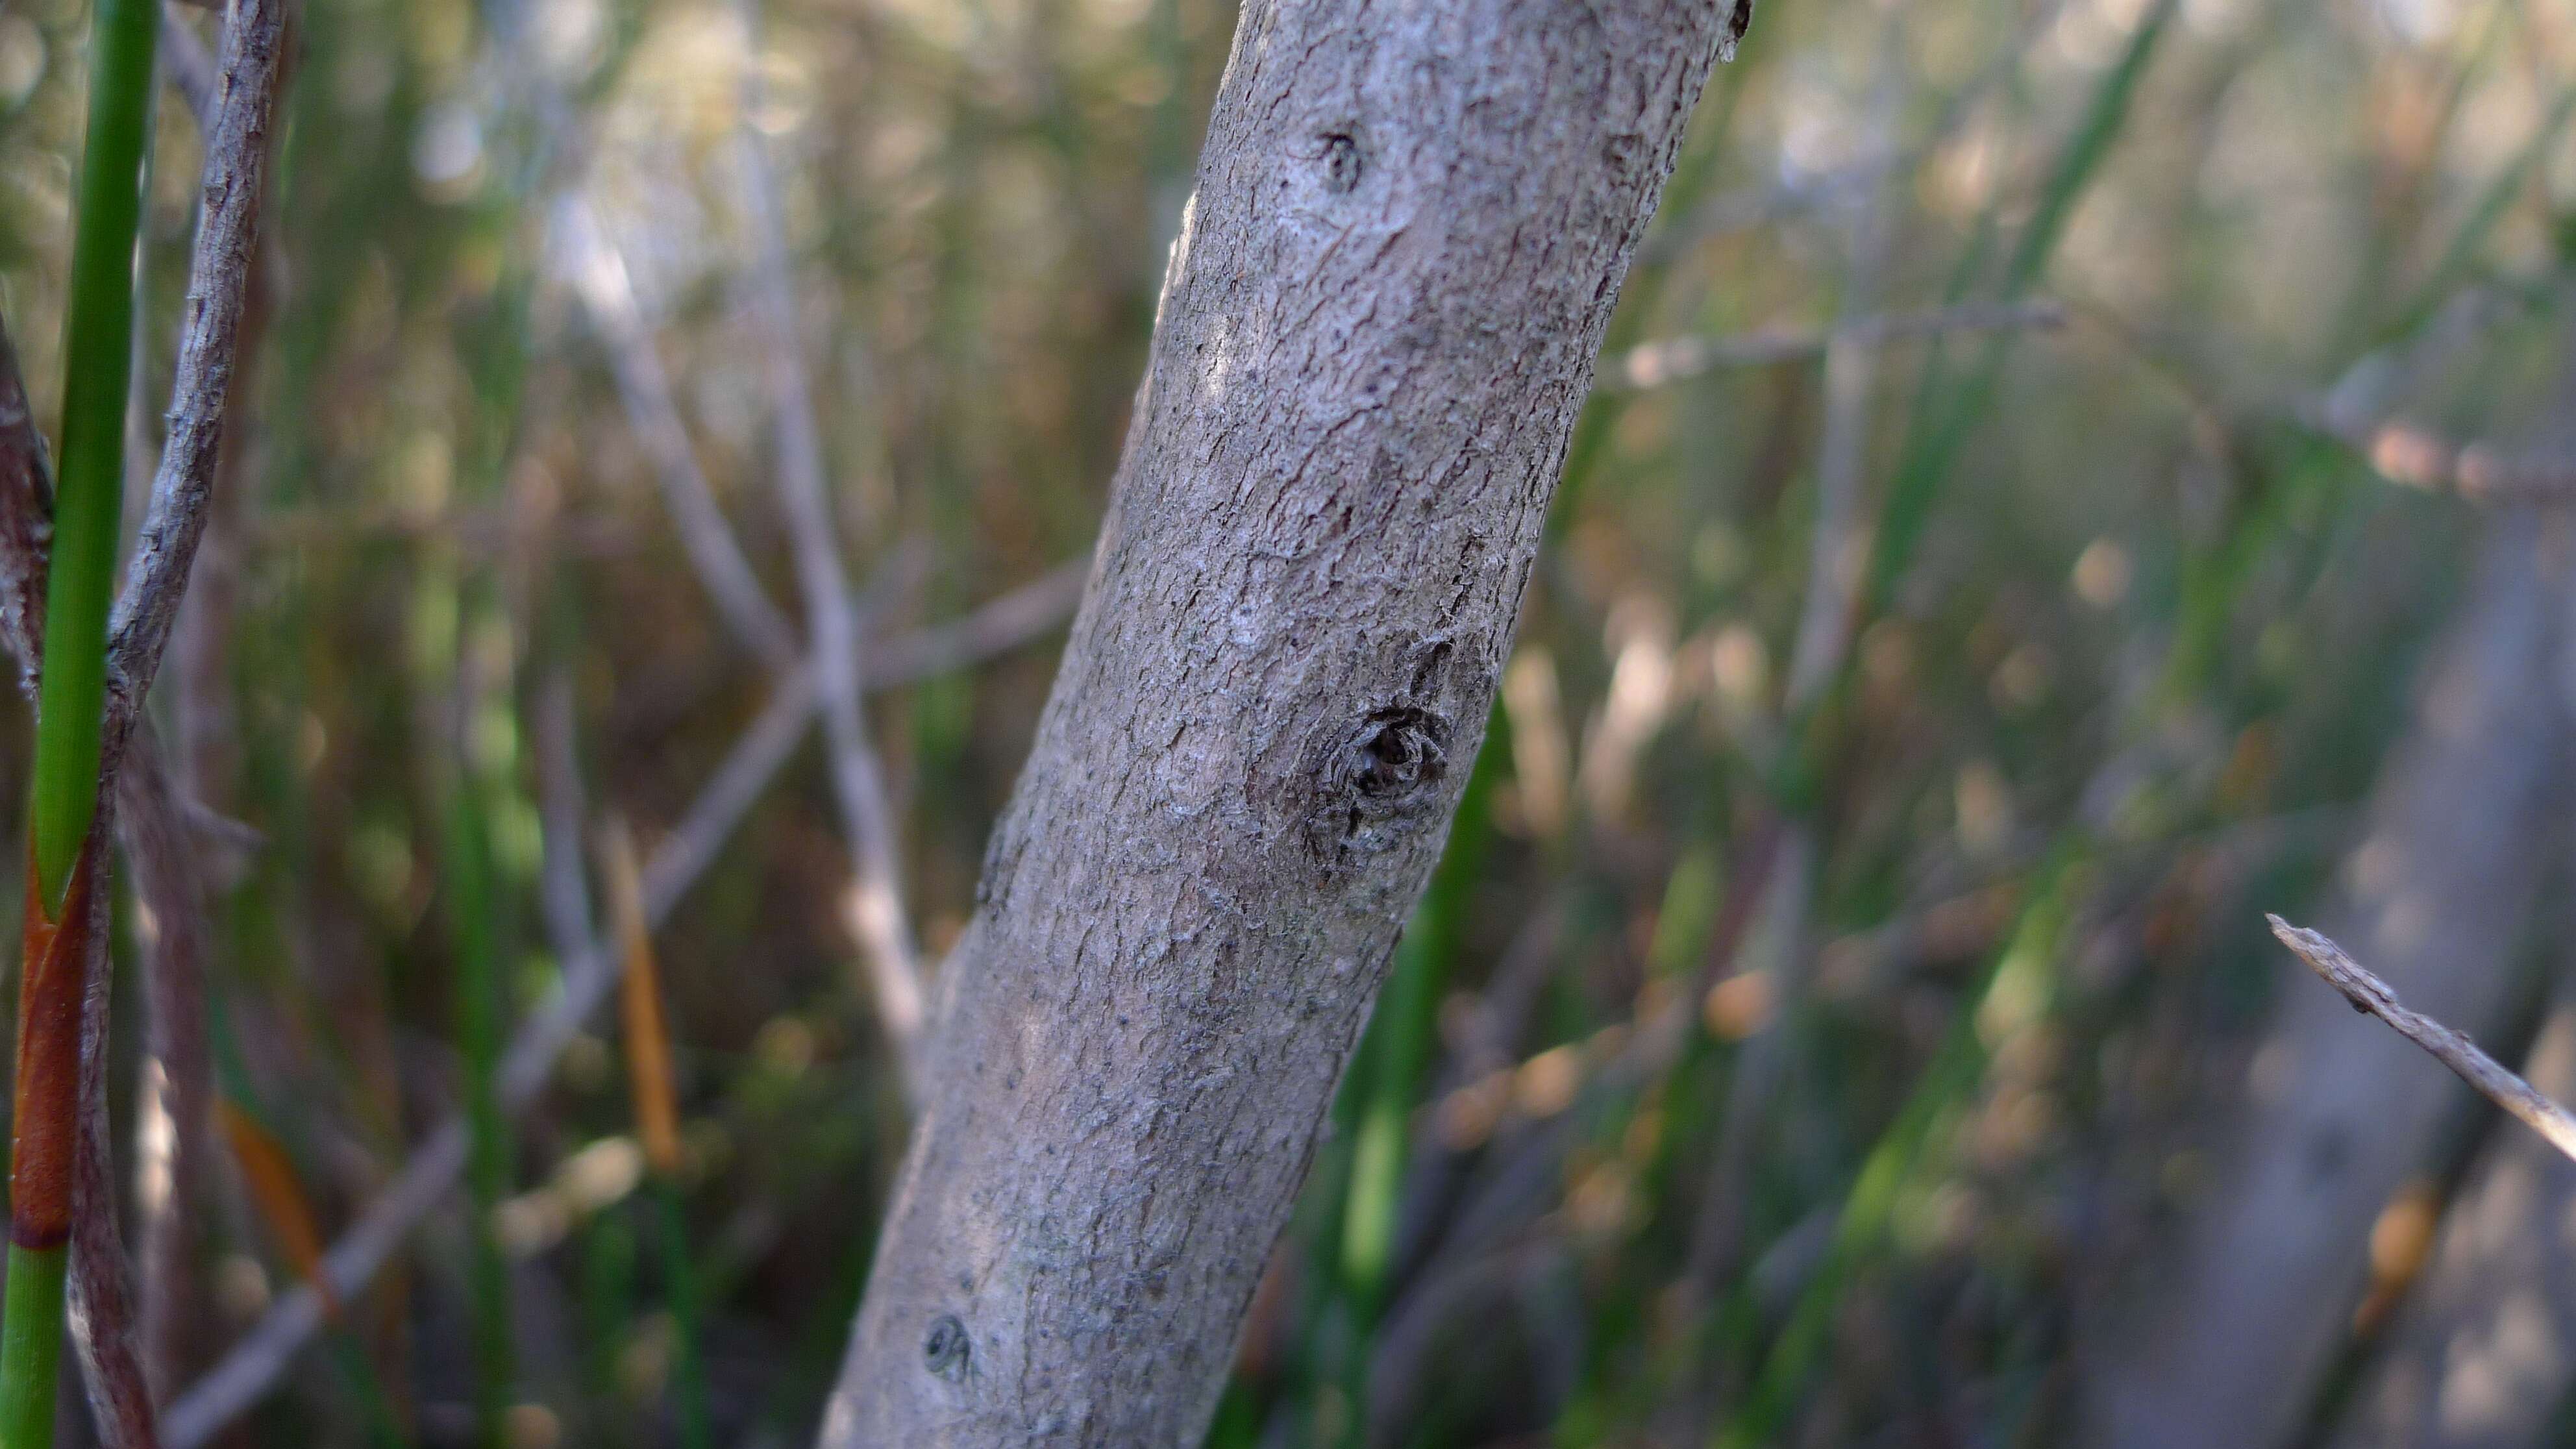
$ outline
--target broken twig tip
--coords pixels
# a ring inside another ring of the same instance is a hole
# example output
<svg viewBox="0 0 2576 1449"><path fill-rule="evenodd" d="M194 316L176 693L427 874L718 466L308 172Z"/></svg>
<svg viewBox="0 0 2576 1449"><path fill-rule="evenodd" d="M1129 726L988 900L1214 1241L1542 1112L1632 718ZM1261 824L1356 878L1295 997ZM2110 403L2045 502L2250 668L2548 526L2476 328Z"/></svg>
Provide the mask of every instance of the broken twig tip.
<svg viewBox="0 0 2576 1449"><path fill-rule="evenodd" d="M2359 1011L2376 1017L2457 1074L2496 1105L2534 1130L2560 1152L2576 1160L2576 1118L2477 1047L2467 1035L2405 1007L2392 987L2360 965L2333 940L2320 932L2291 925L2278 915L2266 914L2274 935Z"/></svg>

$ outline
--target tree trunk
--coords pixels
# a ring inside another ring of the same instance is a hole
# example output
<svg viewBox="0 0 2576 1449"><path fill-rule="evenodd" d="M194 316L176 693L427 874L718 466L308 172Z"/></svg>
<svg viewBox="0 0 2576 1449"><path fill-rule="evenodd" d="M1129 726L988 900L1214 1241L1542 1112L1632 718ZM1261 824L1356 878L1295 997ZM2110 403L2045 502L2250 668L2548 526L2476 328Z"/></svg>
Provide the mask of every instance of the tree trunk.
<svg viewBox="0 0 2576 1449"><path fill-rule="evenodd" d="M826 1445L1191 1445L1212 1414L1248 1300L1310 1160L1329 1103L1402 926L1438 853L1483 728L1601 333L1720 42L1720 0L1253 0L1246 4L1179 239L1093 575L1023 777L990 845L975 918L947 965L918 1124L821 1441Z"/></svg>

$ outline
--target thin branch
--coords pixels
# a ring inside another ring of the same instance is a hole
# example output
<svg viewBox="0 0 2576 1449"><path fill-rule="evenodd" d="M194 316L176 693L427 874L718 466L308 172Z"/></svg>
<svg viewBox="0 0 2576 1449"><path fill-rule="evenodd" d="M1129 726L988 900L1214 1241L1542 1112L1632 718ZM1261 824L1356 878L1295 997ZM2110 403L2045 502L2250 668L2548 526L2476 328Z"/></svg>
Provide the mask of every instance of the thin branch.
<svg viewBox="0 0 2576 1449"><path fill-rule="evenodd" d="M111 687L102 774L112 785L183 591L214 475L247 280L256 250L256 229L282 43L284 0L241 0L224 44L224 98L207 141L203 199L170 419L170 432L126 598L108 642ZM80 1036L80 1125L74 1150L70 1324L103 1438L122 1449L156 1446L151 1386L134 1348L131 1288L117 1225L106 1094L110 976L102 959L89 962ZM7 538L8 591L43 588L46 553L23 545L35 533L30 507L41 494L14 480L0 508L13 516L0 529ZM10 641L32 673L39 662L36 614L12 599ZM12 365L8 384L22 425L25 402ZM102 923L92 931L93 953L102 954L107 934ZM99 806L102 817L114 817L113 793ZM104 911L103 891L89 908Z"/></svg>
<svg viewBox="0 0 2576 1449"><path fill-rule="evenodd" d="M2373 423L2347 417L2323 402L2301 409L2302 421L2354 451L2377 473L2394 484L2439 492L2453 492L2470 501L2489 504L2565 501L2576 497L2576 454L2564 450L2515 452L2480 441L2458 442L2425 427L2398 421Z"/></svg>
<svg viewBox="0 0 2576 1449"><path fill-rule="evenodd" d="M2576 1160L2576 1117L2534 1089L2525 1080L2487 1055L2466 1035L2405 1007L2391 987L2354 961L2338 944L2320 932L2290 925L2278 915L2266 915L2274 935L2318 975L2345 996L2355 1010L2376 1017L2434 1057L2495 1104L2530 1127L2564 1155Z"/></svg>
<svg viewBox="0 0 2576 1449"><path fill-rule="evenodd" d="M573 954L566 943L587 943L595 938L581 847L586 809L579 772L576 709L570 676L560 668L552 672L538 694L536 727L542 827L541 904L551 937L566 960Z"/></svg>
<svg viewBox="0 0 2576 1449"><path fill-rule="evenodd" d="M1638 391L1663 386L1724 367L1760 366L1807 359L1840 347L1874 347L1900 340L1961 331L2052 330L2066 322L2066 309L2051 301L1972 303L1914 312L1856 317L1819 330L1767 329L1721 337L1685 337L1644 344L1603 362L1598 386L1607 391Z"/></svg>
<svg viewBox="0 0 2576 1449"><path fill-rule="evenodd" d="M1825 410L1817 469L1817 517L1812 538L1808 584L1785 687L1783 714L1793 721L1810 709L1843 667L1859 603L1860 575L1866 550L1863 498L1878 367L1877 346L1888 328L1908 319L1868 315L1878 304L1898 232L1885 195L1873 192L1854 218L1849 272L1844 301L1845 319L1826 334ZM1891 128L1901 91L1894 30L1887 39L1888 55L1873 104L1878 130ZM2064 319L2062 310L2043 302L1984 310L2042 326L2056 326ZM1947 309L1947 317L1955 324L1971 309ZM1945 317L1942 312L1912 318L1917 324Z"/></svg>
<svg viewBox="0 0 2576 1449"><path fill-rule="evenodd" d="M733 748L704 785L692 806L642 869L647 900L677 891L710 866L735 822L747 811L804 737L817 707L810 672L800 670L779 682L760 714L745 728ZM566 848L578 849L577 835Z"/></svg>
<svg viewBox="0 0 2576 1449"><path fill-rule="evenodd" d="M0 638L21 663L21 685L31 696L40 653L51 530L52 494L45 442L35 424L5 319L0 317Z"/></svg>
<svg viewBox="0 0 2576 1449"><path fill-rule="evenodd" d="M255 390L245 387L232 390L210 508L165 659L170 727L167 754L171 790L184 817L201 823L229 774L236 728L228 667L230 640L241 566L239 539L249 494L247 475L256 452L251 418ZM253 273L237 338L236 370L253 366L267 330L275 295L277 250L273 241L262 248L263 262ZM234 826L227 848L239 850L242 827Z"/></svg>
<svg viewBox="0 0 2576 1449"><path fill-rule="evenodd" d="M580 192L568 192L557 207L556 232L573 288L598 333L634 433L650 460L667 509L700 582L735 638L775 670L795 667L801 652L793 628L770 600L737 543L695 453L622 255L605 237L594 209Z"/></svg>
<svg viewBox="0 0 2576 1449"><path fill-rule="evenodd" d="M147 512L110 629L107 740L110 769L159 667L205 520L216 471L245 298L258 255L257 229L283 45L286 0L239 0L225 31L222 63L223 97L206 143L201 207L165 444Z"/></svg>
<svg viewBox="0 0 2576 1449"><path fill-rule="evenodd" d="M952 621L872 644L861 666L862 686L869 692L885 690L954 671L1010 651L1058 627L1073 613L1089 575L1091 560L1087 557L1067 562Z"/></svg>
<svg viewBox="0 0 2576 1449"><path fill-rule="evenodd" d="M111 634L109 740L103 771L111 781L160 655L185 579L214 469L256 225L281 45L284 0L244 0L226 39L224 100L208 138L201 213L171 416L171 430L127 601L138 609ZM117 1226L106 1095L109 972L94 960L83 999L80 1058L81 1125L75 1147L71 1327L102 1434L113 1445L142 1449L155 1444L151 1387L134 1347L131 1289ZM50 492L17 367L0 335L0 546L0 622L31 681L40 661L40 626L49 537ZM104 947L104 927L93 931L94 951Z"/></svg>
<svg viewBox="0 0 2576 1449"><path fill-rule="evenodd" d="M1922 135L1908 145L1888 144L1837 169L1792 180L1746 186L1713 197L1656 229L1639 248L1640 266L1671 262L1702 242L1783 221L1873 192L1888 178L1916 172L1939 153L1966 122L1983 98L2013 75L2028 52L2053 27L2067 0L2046 0L2024 19L2009 43L1947 97Z"/></svg>
<svg viewBox="0 0 2576 1449"><path fill-rule="evenodd" d="M153 1399L146 1372L135 1351L130 1269L118 1236L107 1093L110 974L107 964L106 892L82 891L76 908L88 911L76 1074L78 1114L71 1165L71 1257L67 1320L101 1439L112 1449L154 1449ZM49 562L50 496L42 444L29 419L22 379L4 330L0 330L0 597L0 622L30 691L41 667L43 603ZM113 802L103 803L92 827L102 837L115 826Z"/></svg>
<svg viewBox="0 0 2576 1449"><path fill-rule="evenodd" d="M140 933L147 1048L136 1083L135 1210L140 1299L139 1345L155 1406L165 1403L205 1366L217 1345L202 1249L216 1160L215 1091L208 1037L209 885L243 849L240 841L209 834L204 822L218 818L202 803L223 776L233 722L225 664L236 582L235 544L252 444L252 387L229 389L208 514L166 652L167 742L145 721L117 779L119 839L149 929ZM214 63L179 12L164 5L162 56L195 108L201 134L211 132L217 86ZM257 247L234 340L236 374L253 367L271 310L276 247L272 239ZM276 87L286 87L291 56L281 55ZM280 47L292 52L291 33L281 29Z"/></svg>
<svg viewBox="0 0 2576 1449"><path fill-rule="evenodd" d="M113 1172L107 1085L112 976L106 959L108 891L90 891L84 905L91 914L86 975L80 1014L78 1084L80 1115L72 1166L71 1265L67 1317L98 1432L107 1449L158 1449L150 1382L136 1351L130 1266L119 1235ZM114 801L102 800L94 828L103 835L113 828Z"/></svg>
<svg viewBox="0 0 2576 1449"><path fill-rule="evenodd" d="M656 926L667 917L766 782L791 752L812 709L811 693L795 698L784 690L739 741L672 835L655 852L642 873L646 917ZM321 1300L313 1289L301 1286L280 1299L218 1365L170 1405L163 1422L166 1443L178 1449L202 1445L259 1399L323 1321ZM325 1259L326 1280L343 1301L357 1297L406 1236L453 1188L465 1164L465 1129L461 1115L451 1114L415 1151L402 1172L331 1248ZM544 1084L555 1060L615 984L620 958L594 943L564 960L561 995L522 1023L500 1067L498 1089L505 1110L522 1108Z"/></svg>
<svg viewBox="0 0 2576 1449"><path fill-rule="evenodd" d="M2563 447L2518 450L2479 440L2460 441L2431 428L2390 417L2396 406L2444 363L2513 309L2487 288L2464 291L2419 333L2358 358L2329 389L2283 396L2279 390L2252 406L2233 402L2205 364L2185 356L2173 337L2157 335L2099 304L2079 305L2081 320L2176 388L2212 430L2231 433L2256 424L2290 424L2347 447L2383 479L2401 486L2455 494L2479 504L2553 503L2576 499L2576 452Z"/></svg>
<svg viewBox="0 0 2576 1449"><path fill-rule="evenodd" d="M746 123L737 135L740 177L754 244L753 304L762 331L774 419L777 481L790 523L832 773L851 846L854 870L852 916L884 1029L902 1064L908 1094L918 1101L917 1046L926 1018L923 972L904 905L892 811L861 706L862 638L838 550L812 390L801 360L793 293L773 169L762 137ZM745 113L756 111L760 84L756 65L745 67ZM738 0L747 31L755 29L751 3Z"/></svg>
<svg viewBox="0 0 2576 1449"><path fill-rule="evenodd" d="M770 698L643 872L648 896L692 879L711 864L724 836L800 742L818 707L812 670L800 668L781 676ZM894 688L1006 653L1059 626L1071 612L1088 572L1088 559L1057 568L950 623L905 634L871 650L865 684L870 691Z"/></svg>
<svg viewBox="0 0 2576 1449"><path fill-rule="evenodd" d="M1758 1141L1796 1051L1786 1009L1806 997L1813 971L1815 898L1827 842L1815 817L1802 813L1785 823L1760 908L1759 960L1773 1005L1769 1020L1743 1044L1732 1069L1716 1147L1700 1197L1682 1291L1695 1309L1735 1265L1746 1225L1747 1184ZM1867 549L1864 491L1878 360L1872 339L1860 330L1888 320L1864 316L1835 327L1826 360L1826 406L1818 465L1818 500L1809 576L1782 704L1783 724L1794 732L1842 673L1855 626ZM1864 315L1875 307L1894 254L1897 229L1886 189L1871 191L1853 217L1845 307ZM1891 130L1903 102L1902 26L1892 23L1883 30L1872 125L1882 136ZM2051 305L2045 326L2063 316Z"/></svg>
<svg viewBox="0 0 2576 1449"><path fill-rule="evenodd" d="M252 1331L217 1366L171 1404L162 1416L163 1443L171 1449L196 1449L257 1402L324 1320L321 1300L313 1286L300 1285L275 1302ZM360 1291L413 1227L451 1191L464 1165L466 1140L462 1119L451 1115L414 1153L401 1174L325 1257L325 1271L335 1293L346 1299Z"/></svg>
<svg viewBox="0 0 2576 1449"><path fill-rule="evenodd" d="M176 11L177 0L173 0L162 8L159 51L163 71L188 108L202 136L211 132L220 98L220 81L215 61L196 32Z"/></svg>
<svg viewBox="0 0 2576 1449"><path fill-rule="evenodd" d="M644 866L641 881L648 922L660 924L714 859L723 841L793 752L817 709L810 673L801 669L787 676ZM1087 561L1058 568L951 623L900 638L880 649L869 687L890 688L1018 647L1058 624L1070 609ZM260 1398L322 1322L319 1298L301 1286L280 1299L218 1365L170 1404L162 1419L165 1443L176 1449L202 1445ZM464 1165L462 1119L451 1116L422 1142L398 1177L333 1246L326 1258L328 1281L343 1299L356 1297L404 1238L452 1189ZM505 1107L521 1106L543 1085L557 1057L616 982L616 953L593 948L564 961L562 995L522 1025L503 1061L499 1086Z"/></svg>
<svg viewBox="0 0 2576 1449"><path fill-rule="evenodd" d="M168 1399L194 1364L208 1307L196 1280L197 1237L209 1205L204 1185L208 1171L213 1090L206 1017L207 926L198 852L157 741L148 727L137 734L119 774L117 824L136 892L151 921L144 950L149 1056L158 1067L156 1112L166 1127L158 1163L147 1163L137 1205L144 1261L142 1347L156 1402Z"/></svg>

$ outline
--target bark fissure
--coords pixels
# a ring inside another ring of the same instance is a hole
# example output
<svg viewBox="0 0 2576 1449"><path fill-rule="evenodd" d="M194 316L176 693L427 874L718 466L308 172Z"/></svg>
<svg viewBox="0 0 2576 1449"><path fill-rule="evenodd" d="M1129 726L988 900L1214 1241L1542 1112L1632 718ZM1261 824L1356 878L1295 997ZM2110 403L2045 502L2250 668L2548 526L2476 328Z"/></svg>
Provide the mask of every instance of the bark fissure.
<svg viewBox="0 0 2576 1449"><path fill-rule="evenodd" d="M950 960L923 1072L925 1102L823 1439L826 1444L1192 1444L1215 1406L1239 1325L1400 930L1434 863L1479 745L1552 493L1621 276L1651 213L1722 35L1717 0L1457 0L1413 5L1247 4L1171 266L1098 557L1027 767L989 848L977 913Z"/></svg>

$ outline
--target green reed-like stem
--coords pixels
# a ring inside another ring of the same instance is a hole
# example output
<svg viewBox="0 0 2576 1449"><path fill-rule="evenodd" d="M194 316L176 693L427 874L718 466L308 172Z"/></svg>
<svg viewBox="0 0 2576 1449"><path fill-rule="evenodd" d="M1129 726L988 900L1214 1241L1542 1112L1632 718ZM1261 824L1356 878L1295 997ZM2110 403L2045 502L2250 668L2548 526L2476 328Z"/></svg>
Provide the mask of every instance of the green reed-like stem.
<svg viewBox="0 0 2576 1449"><path fill-rule="evenodd" d="M668 1177L656 1173L649 1192L657 1222L657 1234L664 1259L665 1291L678 1333L677 1398L678 1437L683 1449L709 1449L713 1442L708 1392L703 1355L702 1316L698 1279L678 1185Z"/></svg>
<svg viewBox="0 0 2576 1449"><path fill-rule="evenodd" d="M30 810L30 910L63 925L75 872L97 813L106 672L106 635L121 518L124 420L130 373L134 264L159 12L153 0L100 0L94 17L88 126L80 180L65 349L67 374ZM58 1147L72 1139L77 1098L62 1090L31 1092L30 1084L69 1081L78 1057L78 1013L42 1009L32 996L40 979L77 1002L77 977L23 962L21 1020L43 1028L20 1032L11 1190L12 1236L4 1314L0 1314L0 1449L46 1449L51 1444L62 1330L69 1192L66 1158L56 1149L29 1154L19 1144L40 1133ZM86 963L86 923L72 923L63 943L75 973ZM29 931L53 955L55 933Z"/></svg>
<svg viewBox="0 0 2576 1449"><path fill-rule="evenodd" d="M130 373L134 260L158 18L152 0L99 0L94 26L89 122L80 188L65 350L67 367L54 543L48 584L44 674L40 683L30 846L47 910L59 909L75 859L96 811L104 695L106 622L112 597L121 515L124 423Z"/></svg>
<svg viewBox="0 0 2576 1449"><path fill-rule="evenodd" d="M62 1246L34 1251L14 1243L9 1247L5 1311L10 1330L0 1342L0 1443L12 1448L51 1444L61 1343L59 1324L64 1293L67 1254ZM15 1326L23 1322L46 1324L52 1331L20 1333Z"/></svg>

